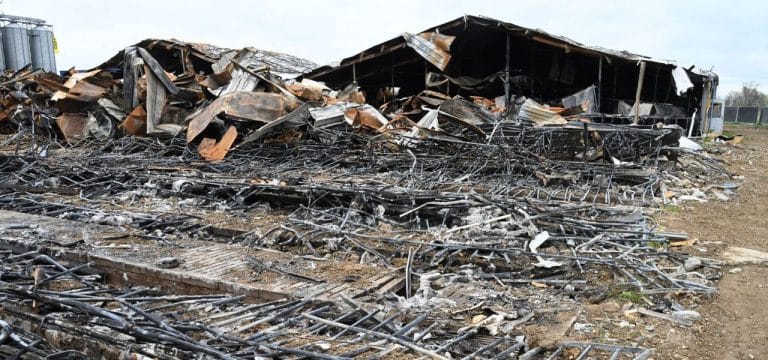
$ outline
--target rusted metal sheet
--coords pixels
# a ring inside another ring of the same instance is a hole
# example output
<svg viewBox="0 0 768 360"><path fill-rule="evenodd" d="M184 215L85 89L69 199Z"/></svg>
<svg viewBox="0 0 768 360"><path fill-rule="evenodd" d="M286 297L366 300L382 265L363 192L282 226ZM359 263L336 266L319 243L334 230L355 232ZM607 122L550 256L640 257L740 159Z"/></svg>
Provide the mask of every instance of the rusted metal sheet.
<svg viewBox="0 0 768 360"><path fill-rule="evenodd" d="M78 82L95 75L102 71L97 69L87 72L76 72L70 75L69 77L63 84L66 88L70 89L75 86Z"/></svg>
<svg viewBox="0 0 768 360"><path fill-rule="evenodd" d="M378 130L387 124L388 122L387 118L382 115L376 109L369 105L365 105L359 107L349 108L344 111L344 117L347 123L353 126L362 126L374 130Z"/></svg>
<svg viewBox="0 0 768 360"><path fill-rule="evenodd" d="M10 114L12 110L9 108L5 108L1 110L0 111L0 123L7 121L10 117L11 114Z"/></svg>
<svg viewBox="0 0 768 360"><path fill-rule="evenodd" d="M450 48L456 37L438 33L436 32L423 32L418 35L436 45L438 48L446 52L450 52Z"/></svg>
<svg viewBox="0 0 768 360"><path fill-rule="evenodd" d="M20 94L25 96L15 96L19 95L18 92L12 92L6 96L0 98L0 103L2 110L0 110L0 122L7 121L16 110L18 104L27 104L31 102L31 99L23 93Z"/></svg>
<svg viewBox="0 0 768 360"><path fill-rule="evenodd" d="M215 72L209 75L203 79L196 82L200 85L206 87L211 90L215 90L227 84L232 80L232 76L231 72L233 67L231 64L226 67L220 71Z"/></svg>
<svg viewBox="0 0 768 360"><path fill-rule="evenodd" d="M297 96L305 100L312 101L317 101L322 100L322 92L315 88L309 87L301 83L295 83L287 85L287 89Z"/></svg>
<svg viewBox="0 0 768 360"><path fill-rule="evenodd" d="M218 142L214 139L210 138L204 138L198 146L198 150L201 156L208 161L218 161L223 159L233 144L237 136L237 131L234 126L230 126Z"/></svg>
<svg viewBox="0 0 768 360"><path fill-rule="evenodd" d="M339 100L343 101L347 101L353 103L360 104L364 104L366 103L366 99L362 91L353 91L348 94L345 98L340 98Z"/></svg>
<svg viewBox="0 0 768 360"><path fill-rule="evenodd" d="M527 99L521 107L518 116L522 118L527 119L533 122L538 126L551 125L562 125L567 124L567 121L557 112L539 104L531 99Z"/></svg>
<svg viewBox="0 0 768 360"><path fill-rule="evenodd" d="M75 144L88 136L88 117L78 114L63 114L56 118L56 123L65 139L68 144Z"/></svg>
<svg viewBox="0 0 768 360"><path fill-rule="evenodd" d="M147 129L146 122L146 113L143 106L139 105L131 112L121 124L121 127L128 133L132 135L142 136L146 134Z"/></svg>
<svg viewBox="0 0 768 360"><path fill-rule="evenodd" d="M47 73L40 76L37 76L35 80L38 84L47 89L53 91L58 91L67 92L69 89L61 83L57 76L50 76L50 73Z"/></svg>
<svg viewBox="0 0 768 360"><path fill-rule="evenodd" d="M455 37L431 32L427 32L418 35L414 35L409 33L403 33L402 35L405 40L407 45L412 48L421 56L439 69L444 71L450 61L451 55L449 52L451 43L454 41Z"/></svg>
<svg viewBox="0 0 768 360"><path fill-rule="evenodd" d="M192 115L188 127L186 139L190 142L203 132L213 119L220 114L225 114L231 117L265 123L268 123L275 120L284 114L285 102L282 95L273 93L241 92L233 92L225 95L215 100L201 111Z"/></svg>
<svg viewBox="0 0 768 360"><path fill-rule="evenodd" d="M70 89L66 97L73 100L85 102L94 102L105 95L107 89L97 86L85 81L79 81Z"/></svg>
<svg viewBox="0 0 768 360"><path fill-rule="evenodd" d="M56 106L61 113L81 113L85 111L89 103L93 103L106 96L109 87L111 86L112 80L111 74L98 70L85 73L72 73L67 81L62 84L58 84L54 79L46 78L39 76L34 79L45 88L56 91L49 100L56 102Z"/></svg>

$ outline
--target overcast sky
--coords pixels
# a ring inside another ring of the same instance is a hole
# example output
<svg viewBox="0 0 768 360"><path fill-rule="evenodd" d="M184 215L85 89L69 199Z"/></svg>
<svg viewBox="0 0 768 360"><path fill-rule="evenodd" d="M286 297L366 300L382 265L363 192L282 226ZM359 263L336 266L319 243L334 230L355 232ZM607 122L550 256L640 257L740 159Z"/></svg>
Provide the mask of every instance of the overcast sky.
<svg viewBox="0 0 768 360"><path fill-rule="evenodd" d="M323 64L336 61L405 32L417 32L466 14L487 16L528 27L539 28L586 44L633 52L657 58L674 60L686 67L692 65L717 72L721 78L720 94L739 88L746 82L759 82L761 90L768 92L768 1L593 1L589 0L571 1L456 1L452 0L318 1L158 0L107 1L103 0L3 0L0 8L5 14L41 18L53 25L60 50L56 60L59 68L88 68L99 64L124 47L149 37L178 39L193 42L203 42L231 48L250 46L293 54Z"/></svg>

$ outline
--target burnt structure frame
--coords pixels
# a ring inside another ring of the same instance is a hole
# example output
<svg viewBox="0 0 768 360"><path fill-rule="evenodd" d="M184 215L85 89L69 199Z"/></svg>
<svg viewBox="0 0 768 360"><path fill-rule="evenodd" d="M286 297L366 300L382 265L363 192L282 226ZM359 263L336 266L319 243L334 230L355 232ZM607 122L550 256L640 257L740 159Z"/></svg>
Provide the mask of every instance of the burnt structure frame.
<svg viewBox="0 0 768 360"><path fill-rule="evenodd" d="M667 103L684 108L685 117L667 118L668 122L679 123L682 119L687 126L691 115L697 110L701 111L702 98L710 77L685 69L694 87L679 95L671 72L677 65L624 51L617 51L583 45L567 38L489 18L476 16L464 16L424 30L457 37L450 48L451 60L443 72L428 62L407 45L403 37L399 36L344 59L335 67L325 66L308 73L304 77L325 82L332 87L340 89L354 82L367 94L376 94L380 89L398 87L400 96L414 95L426 88L426 76L428 72L442 73L454 78L465 76L480 79L497 74L497 78L484 88L466 91L450 83L444 90L449 95L474 95L493 98L505 93L509 105L511 95L523 95L546 103L555 101L593 85L598 86L597 101L601 114L615 114L619 100L634 104L641 72L643 85L640 90L640 101L647 103ZM551 80L548 76L554 62L575 68L572 81L560 82ZM529 78L528 84L517 86L512 78L519 75ZM368 99L376 105L392 99ZM641 63L645 63L645 71L641 71ZM650 120L666 120L658 117ZM617 122L628 122L627 118Z"/></svg>

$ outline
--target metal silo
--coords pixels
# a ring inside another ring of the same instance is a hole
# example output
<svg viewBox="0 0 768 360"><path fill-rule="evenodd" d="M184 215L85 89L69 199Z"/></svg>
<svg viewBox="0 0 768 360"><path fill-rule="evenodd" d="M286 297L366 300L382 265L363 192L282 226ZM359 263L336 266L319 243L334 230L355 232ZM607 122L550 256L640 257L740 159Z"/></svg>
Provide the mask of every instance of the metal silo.
<svg viewBox="0 0 768 360"><path fill-rule="evenodd" d="M6 68L5 57L3 52L2 39L0 38L0 73L4 71L5 71ZM2 34L0 31L0 33L0 37Z"/></svg>
<svg viewBox="0 0 768 360"><path fill-rule="evenodd" d="M42 69L48 72L56 72L56 67L53 43L53 33L49 28L42 26L36 26L35 28L28 30L29 38L29 44L33 69Z"/></svg>
<svg viewBox="0 0 768 360"><path fill-rule="evenodd" d="M29 43L29 37L27 33L27 29L15 22L12 22L1 28L3 48L5 57L6 69L11 70L17 70L31 63L31 57Z"/></svg>

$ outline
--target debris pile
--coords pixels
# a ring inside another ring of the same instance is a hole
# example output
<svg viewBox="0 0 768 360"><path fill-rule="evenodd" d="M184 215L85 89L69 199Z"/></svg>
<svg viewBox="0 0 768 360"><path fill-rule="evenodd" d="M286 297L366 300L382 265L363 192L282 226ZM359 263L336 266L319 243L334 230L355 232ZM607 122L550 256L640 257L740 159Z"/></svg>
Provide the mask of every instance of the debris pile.
<svg viewBox="0 0 768 360"><path fill-rule="evenodd" d="M516 94L507 68L506 95L488 96L469 78L452 77L451 56L462 42L435 32L403 36L404 47L437 68L426 78L437 85L414 89L364 84L363 63L351 82L329 81L346 63L330 70L291 56L248 48L236 51L172 40L147 40L125 49L94 70L57 76L28 68L6 76L0 84L2 99L0 157L0 216L25 213L1 226L3 315L17 322L0 323L4 341L1 352L41 357L60 356L77 337L88 345L82 356L172 358L206 357L228 359L276 357L347 358L422 356L437 358L558 358L598 356L645 359L651 351L640 346L621 346L568 336L573 320L556 340L540 328L562 323L562 315L578 314L580 306L636 294L645 304L628 310L647 316L670 317L685 312L686 296L715 293L714 281L720 276L718 264L672 250L687 235L659 229L653 217L659 205L685 200L691 188L732 181L729 173L704 151L687 148L686 128L676 122L689 116L657 117L669 108L656 104L647 124L622 125L605 119L637 119L644 107L625 117L601 114L594 88L556 99ZM460 84L463 92L449 97L448 84ZM717 197L716 186L699 192Z"/></svg>
<svg viewBox="0 0 768 360"><path fill-rule="evenodd" d="M395 316L386 316L378 309L370 311L354 300L345 297L341 303L318 302L308 298L293 300L283 299L257 304L247 304L245 297L225 294L197 295L171 295L160 292L157 288L139 287L128 289L105 288L101 283L102 274L77 275L81 271L89 269L90 264L82 264L69 268L46 255L32 251L14 256L7 252L3 254L5 284L0 291L5 299L3 313L15 319L13 325L0 320L3 338L8 345L0 345L0 353L7 357L20 356L30 359L57 358L76 359L99 355L104 358L141 358L174 359L198 356L223 359L251 358L255 352L262 357L308 357L320 359L341 359L362 356L398 356L406 352L438 359L450 359L440 354L465 340L479 335L480 329L496 327L489 318L469 327L458 330L457 336L434 331L437 323L424 327L429 318L426 313L400 325ZM468 356L491 356L502 358L515 354L531 359L545 351L539 347L530 348L523 336L513 337L503 336L472 350ZM552 356L565 352L627 355L637 359L647 357L652 351L642 348L566 341L558 347ZM69 343L81 344L80 349L60 351L57 347ZM13 303L31 302L33 311ZM534 316L532 312L515 322L520 324ZM515 325L509 324L507 332Z"/></svg>

